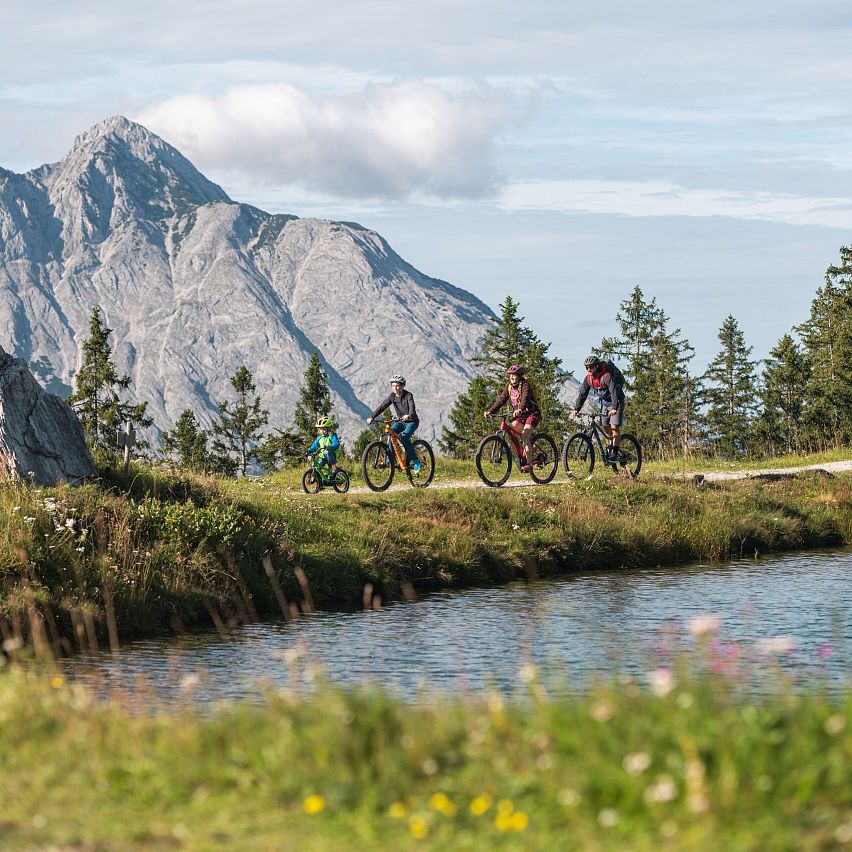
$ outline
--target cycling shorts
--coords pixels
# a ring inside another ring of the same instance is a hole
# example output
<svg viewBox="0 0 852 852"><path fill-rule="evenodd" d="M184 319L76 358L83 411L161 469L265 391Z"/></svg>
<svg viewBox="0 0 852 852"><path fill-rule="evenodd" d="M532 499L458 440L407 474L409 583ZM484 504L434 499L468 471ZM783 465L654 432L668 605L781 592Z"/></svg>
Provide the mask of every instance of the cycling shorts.
<svg viewBox="0 0 852 852"><path fill-rule="evenodd" d="M525 417L522 416L513 420L513 424L520 422L524 428L525 427L535 428L541 422L541 418L540 414L531 414Z"/></svg>

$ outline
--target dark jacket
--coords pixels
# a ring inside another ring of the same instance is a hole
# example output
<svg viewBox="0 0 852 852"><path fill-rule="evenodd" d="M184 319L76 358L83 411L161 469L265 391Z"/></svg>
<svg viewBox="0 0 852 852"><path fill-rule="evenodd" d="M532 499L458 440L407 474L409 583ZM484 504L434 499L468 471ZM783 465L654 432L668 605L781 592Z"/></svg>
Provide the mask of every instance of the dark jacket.
<svg viewBox="0 0 852 852"><path fill-rule="evenodd" d="M599 376L592 376L587 373L574 404L573 410L579 411L585 402L592 387L601 392L602 400L617 408L624 400L624 392L617 384L613 376L608 372L604 372Z"/></svg>
<svg viewBox="0 0 852 852"><path fill-rule="evenodd" d="M513 411L520 409L520 416L527 417L534 414L540 416L540 410L533 397L529 383L525 380L518 384L517 388L519 396L517 405L513 404ZM508 384L500 394L495 402L488 410L489 415L493 414L502 406L510 400L510 388Z"/></svg>
<svg viewBox="0 0 852 852"><path fill-rule="evenodd" d="M408 414L410 422L419 424L419 418L416 411L413 395L405 389L403 389L401 395L397 397L393 392L384 400L379 405L370 415L374 419L378 418L389 406L393 406L395 417L399 419Z"/></svg>

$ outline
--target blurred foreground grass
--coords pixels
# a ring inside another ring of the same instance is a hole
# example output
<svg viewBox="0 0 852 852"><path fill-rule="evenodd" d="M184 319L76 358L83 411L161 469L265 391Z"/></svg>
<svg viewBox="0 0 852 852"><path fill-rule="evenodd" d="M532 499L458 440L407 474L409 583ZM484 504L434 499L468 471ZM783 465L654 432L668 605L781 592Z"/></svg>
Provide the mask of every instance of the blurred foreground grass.
<svg viewBox="0 0 852 852"><path fill-rule="evenodd" d="M324 685L309 699L269 692L265 703L224 705L211 716L197 716L190 706L173 714L155 713L139 698L131 709L96 702L84 688L8 666L0 675L1 843L3 849L235 849L248 850L435 849L476 850L837 849L852 844L852 691L806 694L783 686L759 699L731 675L687 675L660 668L651 673L652 688L626 680L596 687L574 697L549 699L531 667L519 673L529 692L514 702L493 695L435 699L411 706L378 691L342 691Z"/></svg>

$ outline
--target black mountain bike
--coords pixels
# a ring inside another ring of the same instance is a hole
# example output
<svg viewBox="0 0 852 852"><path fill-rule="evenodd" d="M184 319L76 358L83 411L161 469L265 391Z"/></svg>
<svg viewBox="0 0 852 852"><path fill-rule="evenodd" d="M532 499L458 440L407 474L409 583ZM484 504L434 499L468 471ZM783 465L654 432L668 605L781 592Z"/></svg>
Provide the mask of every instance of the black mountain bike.
<svg viewBox="0 0 852 852"><path fill-rule="evenodd" d="M386 490L391 484L396 469L404 471L413 487L427 487L433 479L435 462L431 445L426 440L416 439L411 442L419 467L418 471L413 470L406 457L406 453L399 436L391 427L395 420L377 422L377 427L384 433L382 438L369 443L363 452L361 460L361 470L365 483L371 490L379 492Z"/></svg>
<svg viewBox="0 0 852 852"><path fill-rule="evenodd" d="M513 461L513 451L520 465L525 465L524 450L520 437L512 429L504 414L496 432L483 438L476 452L475 459L476 469L484 483L490 487L500 487L507 481L511 473ZM532 437L533 458L529 466L530 477L538 484L546 484L552 481L556 473L558 465L558 450L554 441L546 432L536 432Z"/></svg>
<svg viewBox="0 0 852 852"><path fill-rule="evenodd" d="M562 460L565 473L570 478L580 476L590 476L594 470L596 458L595 443L600 456L603 460L606 437L602 426L604 411L591 414L580 412L577 417L587 424L567 439L562 450ZM636 436L629 433L621 433L618 457L616 462L604 462L615 473L624 472L632 478L637 478L642 464L642 452L640 444Z"/></svg>

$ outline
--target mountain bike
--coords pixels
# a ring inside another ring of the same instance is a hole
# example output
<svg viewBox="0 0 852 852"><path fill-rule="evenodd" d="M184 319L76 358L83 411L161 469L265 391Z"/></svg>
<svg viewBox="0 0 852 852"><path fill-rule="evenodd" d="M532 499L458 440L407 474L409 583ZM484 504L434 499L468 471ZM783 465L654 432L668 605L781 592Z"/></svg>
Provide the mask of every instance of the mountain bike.
<svg viewBox="0 0 852 852"><path fill-rule="evenodd" d="M350 480L348 473L339 467L333 470L325 461L321 461L318 453L310 454L311 466L303 473L301 482L303 490L309 494L316 494L325 487L331 487L338 493L345 493L349 490Z"/></svg>
<svg viewBox="0 0 852 852"><path fill-rule="evenodd" d="M593 414L579 412L578 418L587 422L585 426L573 434L566 440L562 450L562 462L566 475L570 478L577 476L590 476L594 469L596 460L595 443L597 444L597 451L603 460L606 437L602 424L605 412L601 411ZM632 478L637 478L642 464L642 450L637 437L629 433L621 433L617 462L604 462L616 474L621 470Z"/></svg>
<svg viewBox="0 0 852 852"><path fill-rule="evenodd" d="M435 462L432 447L426 440L418 439L412 440L412 447L420 467L419 471L413 470L407 459L405 449L398 434L392 428L393 423L401 421L395 419L378 423L377 427L383 432L383 436L367 445L363 452L361 460L361 471L366 484L372 491L383 492L391 485L396 470L404 471L413 487L427 487L433 479Z"/></svg>
<svg viewBox="0 0 852 852"><path fill-rule="evenodd" d="M484 437L480 443L475 456L475 462L478 474L485 484L490 487L500 487L507 481L511 473L513 461L513 451L521 466L527 463L524 448L520 437L511 427L510 422L504 414L495 433ZM533 433L532 442L533 457L529 472L533 481L539 484L546 484L552 481L556 473L558 465L558 451L554 440L545 432Z"/></svg>

